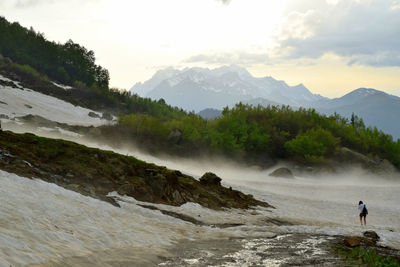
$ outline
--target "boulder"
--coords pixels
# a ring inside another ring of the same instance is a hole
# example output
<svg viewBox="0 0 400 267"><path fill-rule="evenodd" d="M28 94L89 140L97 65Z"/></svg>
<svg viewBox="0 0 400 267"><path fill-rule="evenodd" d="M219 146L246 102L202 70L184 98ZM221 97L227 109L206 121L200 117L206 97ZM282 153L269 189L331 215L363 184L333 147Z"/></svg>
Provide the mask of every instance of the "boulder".
<svg viewBox="0 0 400 267"><path fill-rule="evenodd" d="M367 231L363 233L364 237L365 237L373 241L374 242L375 242L379 241L380 237L379 236L375 231L370 230L368 231Z"/></svg>
<svg viewBox="0 0 400 267"><path fill-rule="evenodd" d="M346 238L345 238L344 242L346 246L351 247L356 247L361 245L362 239L359 237L348 237Z"/></svg>
<svg viewBox="0 0 400 267"><path fill-rule="evenodd" d="M132 195L135 189L134 186L128 183L126 184L124 184L117 189L118 194L121 195Z"/></svg>
<svg viewBox="0 0 400 267"><path fill-rule="evenodd" d="M346 237L344 240L344 244L349 247L357 247L363 245L371 246L376 244L376 241L370 239L370 238L361 237L357 237L351 236L353 237Z"/></svg>
<svg viewBox="0 0 400 267"><path fill-rule="evenodd" d="M169 133L168 140L174 144L178 144L182 141L183 135L182 131L178 129L174 129Z"/></svg>
<svg viewBox="0 0 400 267"><path fill-rule="evenodd" d="M288 178L294 178L292 171L290 169L283 167L275 170L271 173L270 172L269 176L277 177Z"/></svg>
<svg viewBox="0 0 400 267"><path fill-rule="evenodd" d="M89 117L96 118L100 118L100 117L97 113L90 111L88 114Z"/></svg>
<svg viewBox="0 0 400 267"><path fill-rule="evenodd" d="M213 173L211 172L206 172L200 179L200 183L204 185L213 186L221 186L221 183L222 179Z"/></svg>

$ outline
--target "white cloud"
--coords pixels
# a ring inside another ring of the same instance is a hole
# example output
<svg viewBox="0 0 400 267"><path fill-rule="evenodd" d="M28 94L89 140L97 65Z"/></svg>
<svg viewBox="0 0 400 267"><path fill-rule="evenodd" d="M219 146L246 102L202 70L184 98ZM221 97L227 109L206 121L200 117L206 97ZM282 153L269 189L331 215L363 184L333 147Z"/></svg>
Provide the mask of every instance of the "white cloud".
<svg viewBox="0 0 400 267"><path fill-rule="evenodd" d="M243 51L234 51L236 52L222 53L216 53L200 54L187 58L183 63L203 63L211 65L227 65L236 64L244 66L255 64L268 62L269 57L267 54L257 53L250 53Z"/></svg>
<svg viewBox="0 0 400 267"><path fill-rule="evenodd" d="M320 5L318 9L311 9L301 12L289 10L277 38L279 50L286 51L290 48L292 52L286 57L293 58L298 58L305 57L318 58L322 56L326 53L332 52L343 57L348 58L350 64L358 64L376 66L400 66L400 9L397 8L399 1L379 0L354 0L338 1L330 0L324 5Z"/></svg>
<svg viewBox="0 0 400 267"><path fill-rule="evenodd" d="M390 9L392 10L396 10L400 9L400 1L394 1L391 6Z"/></svg>
<svg viewBox="0 0 400 267"><path fill-rule="evenodd" d="M216 0L220 2L221 2L226 5L230 3L232 1L230 0Z"/></svg>
<svg viewBox="0 0 400 267"><path fill-rule="evenodd" d="M315 35L315 32L321 20L318 13L313 10L308 10L307 12L301 13L296 11L290 12L283 23L281 24L278 37L280 40L295 39L303 39L301 40L307 39Z"/></svg>

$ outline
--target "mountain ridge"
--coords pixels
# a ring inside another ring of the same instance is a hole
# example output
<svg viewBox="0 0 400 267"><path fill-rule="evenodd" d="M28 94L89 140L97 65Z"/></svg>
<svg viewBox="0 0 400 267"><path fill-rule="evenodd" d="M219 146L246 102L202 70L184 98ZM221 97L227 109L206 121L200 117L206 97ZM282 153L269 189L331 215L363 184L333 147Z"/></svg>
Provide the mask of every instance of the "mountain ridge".
<svg viewBox="0 0 400 267"><path fill-rule="evenodd" d="M258 78L251 75L246 69L236 65L231 65L213 69L203 68L186 68L180 71L170 67L155 73L152 78L142 83L137 83L130 89L131 93L136 93L140 95L154 99L160 99L171 100L171 104L189 110L193 109L192 103L178 101L180 97L185 96L186 101L190 99L197 102L195 109L197 111L206 108L221 108L225 106L231 106L238 102L255 98L267 98L278 103L283 102L287 104L298 106L313 101L324 99L325 98L317 94L313 94L302 84L291 86L287 85L286 82L277 80L269 76ZM193 87L207 95L206 99L190 96ZM213 106L209 106L208 100L215 97L222 98L223 95L227 100L222 99L216 102ZM182 83L185 83L185 88L182 88Z"/></svg>
<svg viewBox="0 0 400 267"><path fill-rule="evenodd" d="M353 113L362 118L367 126L377 127L389 133L395 138L400 138L400 126L393 125L394 114L400 114L400 97L371 88L358 88L338 98L329 98L316 94L311 93L303 83L290 87L285 81L277 80L270 76L260 77L253 77L246 69L236 65L231 65L212 69L195 67L178 70L171 67L159 71L150 79L131 88L131 92L147 92L144 96L157 100L162 98L171 105L179 107L189 111L194 111L201 115L206 114L204 118L211 119L209 112L202 112L207 109L221 110L226 106L231 107L240 102L252 105L288 105L294 108L314 108L320 112L329 115L337 113L347 118ZM211 114L218 114L218 111Z"/></svg>

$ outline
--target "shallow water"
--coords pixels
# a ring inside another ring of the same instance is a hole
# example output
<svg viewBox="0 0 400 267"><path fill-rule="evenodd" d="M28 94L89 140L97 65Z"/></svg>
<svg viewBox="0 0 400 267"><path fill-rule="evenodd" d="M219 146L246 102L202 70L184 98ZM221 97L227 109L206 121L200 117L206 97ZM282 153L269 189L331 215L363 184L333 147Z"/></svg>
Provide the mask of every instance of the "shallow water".
<svg viewBox="0 0 400 267"><path fill-rule="evenodd" d="M159 266L191 266L195 267L206 266L217 266L221 267L242 266L317 266L342 266L341 260L335 254L331 249L331 243L337 241L335 237L320 235L298 234L285 234L272 238L237 238L221 240L215 240L191 242L185 242L172 249L174 256L160 263Z"/></svg>

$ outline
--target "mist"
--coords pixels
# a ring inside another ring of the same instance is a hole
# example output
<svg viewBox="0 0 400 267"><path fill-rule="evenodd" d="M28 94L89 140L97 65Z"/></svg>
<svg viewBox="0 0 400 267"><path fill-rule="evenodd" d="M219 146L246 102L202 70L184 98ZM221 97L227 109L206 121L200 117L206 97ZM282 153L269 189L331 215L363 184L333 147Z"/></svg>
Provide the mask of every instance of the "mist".
<svg viewBox="0 0 400 267"><path fill-rule="evenodd" d="M385 177L371 173L356 166L351 169L344 169L338 174L327 173L316 176L300 176L295 174L294 179L272 177L268 175L278 167L286 166L293 167L288 163L282 162L268 169L263 169L257 166L247 166L222 157L208 157L186 158L175 157L168 155L151 155L138 149L134 143L126 144L123 149L117 149L109 145L90 140L82 136L72 136L42 129L36 129L21 125L15 125L11 127L7 124L5 129L11 129L16 132L29 132L51 138L58 138L76 142L91 147L114 151L120 154L133 156L141 160L181 171L198 179L206 172L210 171L222 178L222 184L252 195L257 199L267 202L275 207L271 215L293 223L298 226L287 227L286 231L309 231L318 233L349 234L360 233L358 218L358 201L362 199L366 203L370 211L368 218L368 227L377 231L385 243L400 248L400 223L398 216L400 209L398 205L400 198L400 177L398 173L390 177Z"/></svg>

